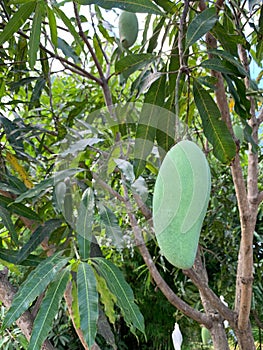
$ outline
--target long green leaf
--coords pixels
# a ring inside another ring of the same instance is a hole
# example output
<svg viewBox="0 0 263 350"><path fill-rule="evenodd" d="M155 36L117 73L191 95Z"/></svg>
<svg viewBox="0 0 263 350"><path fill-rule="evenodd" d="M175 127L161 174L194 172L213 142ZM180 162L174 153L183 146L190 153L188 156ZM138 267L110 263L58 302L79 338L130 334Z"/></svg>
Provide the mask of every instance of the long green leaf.
<svg viewBox="0 0 263 350"><path fill-rule="evenodd" d="M54 232L57 228L61 226L61 220L57 219L51 219L38 227L33 233L30 237L29 241L22 247L17 256L17 264L18 264L29 256L29 254L35 250L38 246L45 238L50 236L52 232Z"/></svg>
<svg viewBox="0 0 263 350"><path fill-rule="evenodd" d="M248 76L248 74L240 62L235 59L236 58L229 53L221 50L212 49L214 50L209 50L209 53L213 55L218 56L224 59L229 62L233 65L236 66L239 72L243 77Z"/></svg>
<svg viewBox="0 0 263 350"><path fill-rule="evenodd" d="M163 14L162 12L152 1L148 0L123 0L119 1L107 0L78 0L79 3L83 5L88 5L95 4L106 9L118 8L124 10L131 12L158 14L157 15Z"/></svg>
<svg viewBox="0 0 263 350"><path fill-rule="evenodd" d="M16 198L15 202L18 203L24 200L25 199L31 198L38 197L43 193L44 193L54 185L59 182L65 179L66 177L70 177L78 173L83 171L83 169L68 169L63 171L59 171L53 176L44 180L38 184L34 187L21 194L21 195Z"/></svg>
<svg viewBox="0 0 263 350"><path fill-rule="evenodd" d="M88 188L83 194L81 202L78 210L78 214L76 222L76 230L80 256L84 260L89 258L90 254L90 246L92 238L92 230L94 210L94 196L91 188Z"/></svg>
<svg viewBox="0 0 263 350"><path fill-rule="evenodd" d="M232 137L225 123L221 118L221 114L216 104L208 92L196 81L194 81L193 90L195 103L197 107L201 117L204 130L204 133L208 140L213 146L213 152L216 158L223 163L227 163L229 164L234 157L236 151L236 147Z"/></svg>
<svg viewBox="0 0 263 350"><path fill-rule="evenodd" d="M48 333L52 328L52 323L58 311L59 305L68 282L70 274L70 271L66 268L61 271L56 278L50 285L41 304L39 311L34 322L32 333L29 345L28 350L40 350L43 343L47 337Z"/></svg>
<svg viewBox="0 0 263 350"><path fill-rule="evenodd" d="M1 259L8 262L13 264L17 264L17 256L19 252L15 250L5 249L0 249L0 259ZM20 263L20 265L27 266L31 266L36 267L44 259L32 254L30 254L25 260Z"/></svg>
<svg viewBox="0 0 263 350"><path fill-rule="evenodd" d="M144 171L147 158L152 150L156 134L157 127L162 114L158 106L162 106L164 103L165 89L166 77L167 76L163 75L152 84L146 95L144 103L140 115L136 132L136 135L134 151L134 171L136 178Z"/></svg>
<svg viewBox="0 0 263 350"><path fill-rule="evenodd" d="M211 30L217 21L218 20L215 7L210 7L199 14L193 19L188 28L186 34L186 45L185 50L186 50L204 35L210 30Z"/></svg>
<svg viewBox="0 0 263 350"><path fill-rule="evenodd" d="M11 218L10 214L8 210L2 207L0 207L0 218L2 221L2 222L9 232L11 236L11 238L13 242L17 247L18 245L18 236L14 225Z"/></svg>
<svg viewBox="0 0 263 350"><path fill-rule="evenodd" d="M98 293L96 287L96 280L91 266L85 262L81 262L78 267L77 276L77 282L78 300L80 319L80 326L84 336L86 342L89 348L93 345L95 340L97 329L97 322L99 313L98 310Z"/></svg>
<svg viewBox="0 0 263 350"><path fill-rule="evenodd" d="M40 37L41 32L42 18L45 12L45 5L43 1L44 0L38 0L36 4L34 17L33 18L32 29L30 34L29 45L29 64L31 69L33 69L35 65L37 57L37 53L39 49Z"/></svg>
<svg viewBox="0 0 263 350"><path fill-rule="evenodd" d="M105 227L106 235L107 237L111 239L114 245L119 248L123 247L123 236L122 231L118 223L117 217L115 215L109 208L100 203L99 204L99 212L102 225L103 226Z"/></svg>
<svg viewBox="0 0 263 350"><path fill-rule="evenodd" d="M14 298L11 306L7 313L3 323L2 327L5 328L9 327L20 315L28 309L30 305L45 289L50 282L54 279L57 274L66 264L70 258L60 258L61 252L46 259L37 266L35 270L31 272L26 280L22 284L19 289Z"/></svg>
<svg viewBox="0 0 263 350"><path fill-rule="evenodd" d="M156 59L156 56L152 54L148 53L149 54L142 53L144 54L138 54L128 55L116 62L115 67L115 71L117 74L122 73L126 80L132 73L133 73L137 70L144 68L146 66L152 62Z"/></svg>
<svg viewBox="0 0 263 350"><path fill-rule="evenodd" d="M33 211L28 207L19 203L14 203L13 199L3 196L0 195L0 207L3 207L13 213L26 218L38 221L40 220L38 214Z"/></svg>
<svg viewBox="0 0 263 350"><path fill-rule="evenodd" d="M231 75L240 76L244 77L244 75L240 73L236 66L229 62L218 58L212 58L202 62L201 65L204 68L210 69L212 70L221 72L225 74Z"/></svg>
<svg viewBox="0 0 263 350"><path fill-rule="evenodd" d="M131 288L127 282L126 282L122 273L113 263L103 258L93 258L92 261L94 261L99 274L101 274L105 280L110 290L117 298L117 304L121 310L126 323L132 330L132 327L136 328L143 333L145 332L144 320L143 316L140 311L138 306L135 304L133 292Z"/></svg>
<svg viewBox="0 0 263 350"><path fill-rule="evenodd" d="M69 30L71 34L74 38L76 42L77 43L81 49L83 45L80 38L80 37L71 21L65 14L65 13L56 6L53 6L53 9L54 11L57 15L63 22L65 25Z"/></svg>
<svg viewBox="0 0 263 350"><path fill-rule="evenodd" d="M54 10L47 6L47 13L49 25L51 37L52 42L55 47L57 47L58 43L58 36L57 29L56 18L54 14Z"/></svg>
<svg viewBox="0 0 263 350"><path fill-rule="evenodd" d="M12 37L14 33L18 31L29 17L34 10L36 3L36 2L32 0L31 2L26 3L22 5L9 21L4 28L4 29L0 35L0 45L1 45Z"/></svg>

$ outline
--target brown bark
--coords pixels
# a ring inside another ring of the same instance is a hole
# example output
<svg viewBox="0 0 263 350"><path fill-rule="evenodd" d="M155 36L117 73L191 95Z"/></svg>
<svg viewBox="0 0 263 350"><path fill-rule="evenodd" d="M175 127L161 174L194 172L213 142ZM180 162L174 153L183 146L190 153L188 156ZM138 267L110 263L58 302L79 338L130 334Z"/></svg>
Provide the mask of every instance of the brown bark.
<svg viewBox="0 0 263 350"><path fill-rule="evenodd" d="M16 292L16 290L13 285L9 282L7 277L8 271L7 269L0 271L0 299L3 303L6 308L10 308L11 304ZM34 318L33 317L29 311L26 311L16 322L16 323L21 330L25 336L29 341L32 331ZM43 344L42 346L42 350L55 350L50 341L46 340Z"/></svg>

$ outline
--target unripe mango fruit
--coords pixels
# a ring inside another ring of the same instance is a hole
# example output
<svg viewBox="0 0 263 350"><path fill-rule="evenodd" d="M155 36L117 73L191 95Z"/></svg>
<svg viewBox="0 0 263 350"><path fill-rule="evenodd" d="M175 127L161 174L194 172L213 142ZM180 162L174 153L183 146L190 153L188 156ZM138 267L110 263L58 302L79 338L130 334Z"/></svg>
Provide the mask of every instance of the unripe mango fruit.
<svg viewBox="0 0 263 350"><path fill-rule="evenodd" d="M204 154L198 146L193 141L183 140L172 147L166 155L161 166L156 180L153 197L153 223L157 240L162 253L171 264L179 268L188 269L192 267L196 256L201 228L206 212L210 195L211 185L211 177L209 165Z"/></svg>
<svg viewBox="0 0 263 350"><path fill-rule="evenodd" d="M135 42L137 38L138 34L138 20L136 14L130 12L124 11L120 14L119 19L119 35L121 44L123 48L128 48L132 46Z"/></svg>

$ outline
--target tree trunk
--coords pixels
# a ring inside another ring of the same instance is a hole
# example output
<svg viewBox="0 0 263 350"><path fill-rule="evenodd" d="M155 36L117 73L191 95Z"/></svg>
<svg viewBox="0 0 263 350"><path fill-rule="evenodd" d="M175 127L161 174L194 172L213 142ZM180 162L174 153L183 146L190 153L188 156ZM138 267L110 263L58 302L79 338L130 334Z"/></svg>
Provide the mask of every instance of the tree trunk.
<svg viewBox="0 0 263 350"><path fill-rule="evenodd" d="M225 329L223 323L215 320L213 323L212 329L210 329L210 331L214 347L214 350L228 350L230 349L229 346ZM249 349L251 348L246 348Z"/></svg>
<svg viewBox="0 0 263 350"><path fill-rule="evenodd" d="M239 349L240 350L256 350L256 346L255 345L251 327L250 323L247 329L242 331L238 329L235 329L235 334L237 338Z"/></svg>

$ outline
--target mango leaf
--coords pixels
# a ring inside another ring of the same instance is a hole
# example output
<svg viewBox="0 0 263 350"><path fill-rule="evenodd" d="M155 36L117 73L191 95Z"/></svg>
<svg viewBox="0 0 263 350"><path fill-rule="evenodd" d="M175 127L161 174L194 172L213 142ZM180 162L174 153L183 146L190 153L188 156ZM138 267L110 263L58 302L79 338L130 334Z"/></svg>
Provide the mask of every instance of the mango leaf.
<svg viewBox="0 0 263 350"><path fill-rule="evenodd" d="M26 191L16 198L15 202L18 203L26 199L37 197L41 195L59 182L63 180L67 177L70 177L77 174L78 172L82 172L84 170L82 169L66 169L68 170L59 171L53 176L40 182L40 183L34 186L33 188Z"/></svg>
<svg viewBox="0 0 263 350"><path fill-rule="evenodd" d="M186 34L186 36L185 51L198 40L204 35L211 30L217 21L218 19L215 7L210 7L203 11L194 18L188 27Z"/></svg>
<svg viewBox="0 0 263 350"><path fill-rule="evenodd" d="M235 144L231 135L225 123L221 118L221 114L216 104L208 92L195 80L193 86L194 99L200 115L201 117L204 130L204 133L208 140L213 146L213 152L216 158L223 163L229 164L235 156L236 148Z"/></svg>
<svg viewBox="0 0 263 350"><path fill-rule="evenodd" d="M178 10L177 4L174 3L174 2L167 0L154 0L154 1L158 6L163 8L165 12L171 13L173 14L177 12Z"/></svg>
<svg viewBox="0 0 263 350"><path fill-rule="evenodd" d="M26 311L34 300L43 292L47 286L55 277L60 270L65 266L69 259L70 258L60 258L61 252L59 252L41 262L28 276L26 280L22 284L19 289L14 298L11 306L7 313L2 325L3 329L8 327L20 317L22 313Z"/></svg>
<svg viewBox="0 0 263 350"><path fill-rule="evenodd" d="M207 69L211 69L212 70L221 72L225 74L239 76L244 77L244 75L240 73L236 66L229 62L218 58L213 58L206 60L201 63L200 66Z"/></svg>
<svg viewBox="0 0 263 350"><path fill-rule="evenodd" d="M131 329L136 328L144 334L145 334L144 318L140 311L138 306L135 304L133 292L131 288L127 282L126 282L122 273L117 266L116 266L111 262L103 258L93 258L92 261L93 261L98 272L105 279L109 289L116 296L117 300L117 304L120 308L123 315L124 319L127 324Z"/></svg>
<svg viewBox="0 0 263 350"><path fill-rule="evenodd" d="M21 6L18 10L11 18L6 25L0 35L0 45L1 45L6 41L10 39L13 35L15 33L19 30L29 17L34 10L36 2L32 0L32 1L26 3L22 5Z"/></svg>
<svg viewBox="0 0 263 350"><path fill-rule="evenodd" d="M101 203L98 204L98 205L101 222L102 226L104 227L106 232L106 236L112 240L114 245L119 248L123 247L123 236L122 231L118 223L117 217L115 215L109 208L105 206Z"/></svg>
<svg viewBox="0 0 263 350"><path fill-rule="evenodd" d="M235 102L234 109L237 114L244 120L246 120L250 115L250 102L247 98L245 85L243 81L235 77L230 77L233 79L229 79L231 78L227 76L223 76L226 81L228 85L229 90ZM233 82L235 83L236 87L234 86Z"/></svg>
<svg viewBox="0 0 263 350"><path fill-rule="evenodd" d="M121 0L117 1L107 0L78 0L79 3L83 5L89 5L94 4L104 8L107 9L117 8L131 12L158 14L157 15L163 14L161 10L149 0Z"/></svg>
<svg viewBox="0 0 263 350"><path fill-rule="evenodd" d="M20 132L18 125L15 122L10 120L4 116L2 115L0 115L0 123L1 123L3 127L7 138L12 147L16 150L20 151L24 150L23 142L21 134L21 130Z"/></svg>
<svg viewBox="0 0 263 350"><path fill-rule="evenodd" d="M83 333L86 342L89 348L94 344L97 331L97 322L99 314L98 309L98 293L96 287L96 280L91 266L85 262L81 262L78 267L77 276L77 282L78 300L80 319L80 327Z"/></svg>
<svg viewBox="0 0 263 350"><path fill-rule="evenodd" d="M92 230L94 210L94 195L92 189L88 187L83 194L79 208L77 217L76 226L77 237L79 249L80 257L85 260L89 258L90 254L90 246L92 238Z"/></svg>
<svg viewBox="0 0 263 350"><path fill-rule="evenodd" d="M53 9L54 11L61 20L62 20L65 25L69 30L71 34L74 38L76 43L78 43L78 44L81 49L83 45L81 41L80 37L71 21L65 14L65 13L56 6L53 6ZM58 41L58 37L56 40Z"/></svg>
<svg viewBox="0 0 263 350"><path fill-rule="evenodd" d="M79 55L73 50L72 46L68 44L65 40L59 37L58 38L58 48L62 50L63 54L67 57L72 58L75 64L77 64L81 63L81 61Z"/></svg>
<svg viewBox="0 0 263 350"><path fill-rule="evenodd" d="M136 132L136 136L134 150L134 171L136 178L141 175L145 168L146 161L148 157L152 150L155 138L159 120L161 116L161 109L157 106L162 106L164 103L165 90L166 82L166 76L162 75L159 79L154 82L149 89L146 95L142 109L140 115Z"/></svg>
<svg viewBox="0 0 263 350"><path fill-rule="evenodd" d="M0 249L0 259L8 262L13 264L17 264L17 256L19 252L15 250L5 249ZM41 258L35 255L31 254L25 260L20 263L20 265L27 266L31 266L35 267L35 266L39 265L40 262L43 261L43 258Z"/></svg>
<svg viewBox="0 0 263 350"><path fill-rule="evenodd" d="M39 48L41 29L42 21L42 17L44 16L45 12L45 3L42 1L44 0L40 0L36 2L35 12L33 18L32 29L30 33L29 46L29 64L31 69L33 69L35 65L37 57L37 53Z"/></svg>
<svg viewBox="0 0 263 350"><path fill-rule="evenodd" d="M0 207L0 217L3 224L9 232L13 243L17 246L18 246L18 236L14 225L11 218L10 214L8 210L2 207Z"/></svg>
<svg viewBox="0 0 263 350"><path fill-rule="evenodd" d="M209 50L209 53L213 55L221 57L223 59L224 59L229 62L237 68L239 72L243 77L248 76L248 72L243 68L242 64L238 61L237 60L234 56L227 52L220 50L212 49L214 50Z"/></svg>
<svg viewBox="0 0 263 350"><path fill-rule="evenodd" d="M115 73L117 74L122 73L125 79L126 79L133 73L138 70L143 68L155 60L156 60L156 56L152 54L147 53L149 54L141 53L143 54L138 54L128 55L116 62L115 67Z"/></svg>
<svg viewBox="0 0 263 350"><path fill-rule="evenodd" d="M47 337L49 332L52 328L52 324L53 320L58 312L60 302L62 298L68 282L70 274L70 271L65 267L58 275L48 288L44 298L42 302L34 323L29 345L27 350L40 350L43 343Z"/></svg>
<svg viewBox="0 0 263 350"><path fill-rule="evenodd" d="M153 31L153 34L149 41L148 47L147 49L147 53L152 53L154 49L155 49L158 44L158 39L162 29L165 21L165 17L163 16L155 27Z"/></svg>
<svg viewBox="0 0 263 350"><path fill-rule="evenodd" d="M54 14L54 10L47 6L47 13L49 25L50 32L51 36L51 40L54 46L57 47L58 43L58 36L57 29L56 18Z"/></svg>
<svg viewBox="0 0 263 350"><path fill-rule="evenodd" d="M116 316L114 307L116 303L117 299L115 295L111 292L107 286L106 282L104 278L94 271L94 274L96 278L97 282L97 289L100 295L100 302L103 304L105 313L111 323L114 324L116 320Z"/></svg>
<svg viewBox="0 0 263 350"><path fill-rule="evenodd" d="M52 232L54 232L57 228L61 226L61 220L57 219L51 219L38 227L33 233L30 237L29 241L22 247L17 256L17 264L18 264L29 256L30 253L35 250L38 246L45 238L50 236Z"/></svg>

